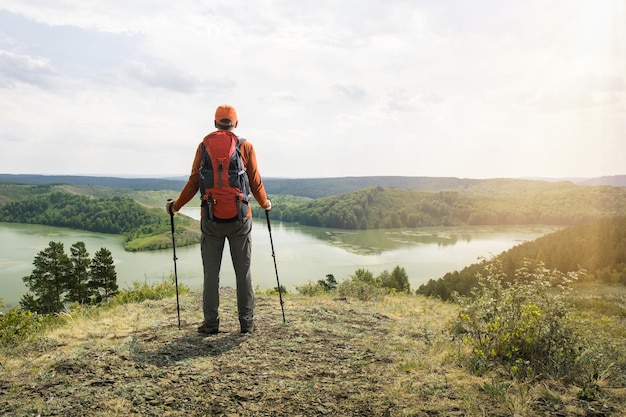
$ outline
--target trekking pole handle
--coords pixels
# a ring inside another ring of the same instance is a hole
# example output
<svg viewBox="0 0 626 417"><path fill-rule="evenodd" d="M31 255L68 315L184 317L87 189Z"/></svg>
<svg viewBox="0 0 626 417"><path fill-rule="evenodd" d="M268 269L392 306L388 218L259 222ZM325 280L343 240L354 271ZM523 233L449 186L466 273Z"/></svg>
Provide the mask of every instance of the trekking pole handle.
<svg viewBox="0 0 626 417"><path fill-rule="evenodd" d="M173 256L175 262L177 260L175 244L175 238L174 217L174 213L172 208L173 204L169 204L168 210L170 214L170 219L172 240L173 250ZM168 199L167 202L169 203L173 201L172 199Z"/></svg>

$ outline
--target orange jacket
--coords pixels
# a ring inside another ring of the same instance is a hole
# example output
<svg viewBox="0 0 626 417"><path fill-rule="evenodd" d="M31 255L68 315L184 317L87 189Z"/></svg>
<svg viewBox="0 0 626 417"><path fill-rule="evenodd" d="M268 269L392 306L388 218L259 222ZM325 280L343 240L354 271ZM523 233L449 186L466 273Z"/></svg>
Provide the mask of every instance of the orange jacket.
<svg viewBox="0 0 626 417"><path fill-rule="evenodd" d="M267 197L258 168L254 148L248 140L242 142L241 146L242 162L249 178L250 187L253 195L256 200L262 208L266 208L269 204ZM199 189L200 170L202 162L202 154L203 142L201 142L197 148L189 178L173 205L173 210L178 211L198 193ZM249 207L247 216L252 217L251 208ZM204 215L203 208L200 213Z"/></svg>

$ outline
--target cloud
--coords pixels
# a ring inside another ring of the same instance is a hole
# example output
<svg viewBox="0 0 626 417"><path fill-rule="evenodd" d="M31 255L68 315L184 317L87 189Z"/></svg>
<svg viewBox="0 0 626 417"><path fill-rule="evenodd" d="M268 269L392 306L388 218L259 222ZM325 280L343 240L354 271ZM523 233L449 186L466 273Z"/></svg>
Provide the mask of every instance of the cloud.
<svg viewBox="0 0 626 417"><path fill-rule="evenodd" d="M123 65L122 70L129 78L139 81L147 86L163 88L182 93L195 91L199 82L194 77L184 73L185 72L171 64L162 62L155 62L149 65L145 63L137 62L128 62Z"/></svg>
<svg viewBox="0 0 626 417"><path fill-rule="evenodd" d="M197 142L211 127L213 108L224 101L236 105L241 121L238 132L255 143L266 176L374 175L382 154L392 150L397 158L383 169L388 175L509 176L529 174L566 176L624 166L620 151L626 106L626 67L623 5L579 0L504 2L496 0L446 0L431 2L404 0L321 0L316 2L219 0L207 2L191 0L76 1L6 0L0 8L0 144L17 149L16 137L24 140L23 154L40 151L42 161L60 144L73 142L71 161L60 154L55 170L70 169L84 173L121 169L120 174L154 171L186 172ZM0 156L0 167L17 173L31 168L21 157ZM576 143L576 155L590 155L584 165L564 153L574 153L571 143ZM602 163L593 159L602 153L591 148L589 137L594 137L593 146L604 151ZM532 157L543 144L549 144L541 158ZM111 160L90 158L94 149ZM117 165L116 153L124 154L124 164ZM349 162L341 161L345 152L353 152ZM32 147L33 142L51 147Z"/></svg>
<svg viewBox="0 0 626 417"><path fill-rule="evenodd" d="M348 98L351 100L359 101L364 99L366 96L366 91L362 88L358 86L352 85L342 85L336 84L331 86L331 89L338 94Z"/></svg>
<svg viewBox="0 0 626 417"><path fill-rule="evenodd" d="M444 101L443 97L438 93L431 91L411 91L404 89L400 89L398 90L390 91L386 98L386 108L394 112L420 112L430 110Z"/></svg>
<svg viewBox="0 0 626 417"><path fill-rule="evenodd" d="M34 57L16 54L9 51L4 51L0 50L0 88L11 88L20 83L43 88L49 88L54 86L58 74L47 59L40 57Z"/></svg>

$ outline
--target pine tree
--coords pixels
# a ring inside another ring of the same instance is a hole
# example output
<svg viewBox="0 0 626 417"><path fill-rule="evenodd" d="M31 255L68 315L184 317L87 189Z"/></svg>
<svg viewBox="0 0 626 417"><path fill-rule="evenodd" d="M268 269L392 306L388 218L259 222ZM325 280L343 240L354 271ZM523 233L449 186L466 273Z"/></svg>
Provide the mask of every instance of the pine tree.
<svg viewBox="0 0 626 417"><path fill-rule="evenodd" d="M395 288L401 292L406 292L410 293L410 285L408 275L404 267L396 266L391 273L391 280L393 284L393 288Z"/></svg>
<svg viewBox="0 0 626 417"><path fill-rule="evenodd" d="M57 313L61 311L62 307L63 296L68 289L72 266L71 262L65 253L63 243L59 242L50 242L48 247L37 255L32 264L36 267L29 276L23 277L23 280L30 292L24 296L20 302L22 308L41 313Z"/></svg>
<svg viewBox="0 0 626 417"><path fill-rule="evenodd" d="M109 297L113 296L118 293L117 277L111 252L105 248L101 248L95 255L91 262L90 271L90 287L94 293L96 302L107 301Z"/></svg>
<svg viewBox="0 0 626 417"><path fill-rule="evenodd" d="M386 269L377 278L377 282L379 282L380 286L387 288L394 289L399 292L405 292L410 293L410 285L407 273L406 273L405 269L397 265L390 274Z"/></svg>
<svg viewBox="0 0 626 417"><path fill-rule="evenodd" d="M84 242L80 241L74 244L70 249L71 251L72 273L69 290L66 297L66 301L71 302L77 302L83 304L88 304L90 301L91 292L89 286L89 270L90 262L89 254L86 249Z"/></svg>

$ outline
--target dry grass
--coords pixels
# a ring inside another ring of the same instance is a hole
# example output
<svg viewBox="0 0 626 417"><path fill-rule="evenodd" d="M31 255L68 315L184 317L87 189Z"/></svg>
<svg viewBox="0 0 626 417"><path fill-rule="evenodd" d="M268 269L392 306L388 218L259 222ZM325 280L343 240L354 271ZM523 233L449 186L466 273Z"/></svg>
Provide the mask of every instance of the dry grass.
<svg viewBox="0 0 626 417"><path fill-rule="evenodd" d="M575 389L565 387L555 381L527 384L471 375L462 367L457 354L464 348L451 339L446 329L447 323L456 313L456 306L417 296L390 296L375 302L362 302L321 296L313 298L290 295L284 298L287 323L283 324L277 297L258 296L256 313L258 331L252 335L239 335L234 290L224 289L222 295L222 334L206 337L197 335L195 327L201 319L201 301L198 292L181 296L182 330L177 328L175 299L118 306L110 310L86 310L75 312L68 317L70 324L54 331L20 355L3 352L0 357L0 416L73 415L108 416L438 416L561 416L624 415L626 408L625 393L615 387L601 401L591 404L577 400Z"/></svg>

